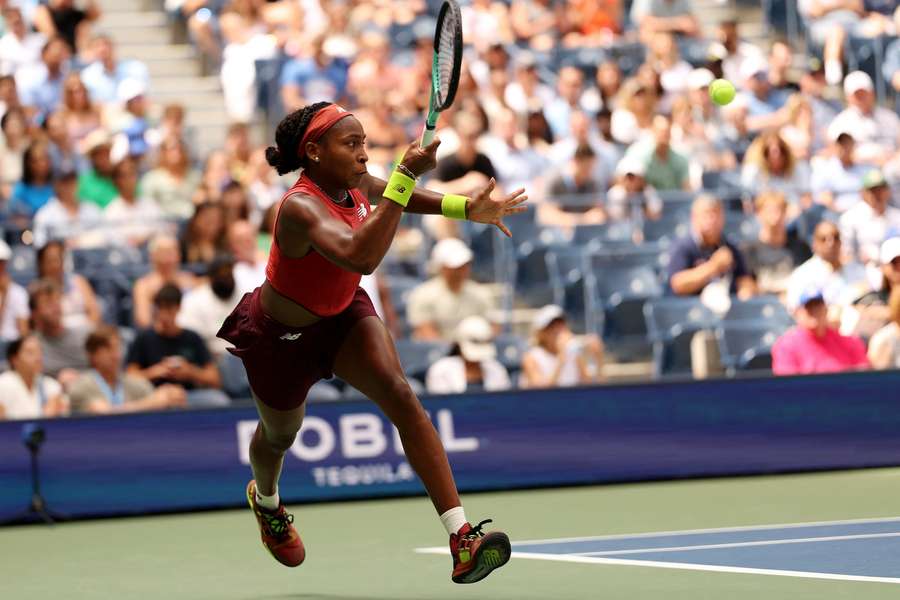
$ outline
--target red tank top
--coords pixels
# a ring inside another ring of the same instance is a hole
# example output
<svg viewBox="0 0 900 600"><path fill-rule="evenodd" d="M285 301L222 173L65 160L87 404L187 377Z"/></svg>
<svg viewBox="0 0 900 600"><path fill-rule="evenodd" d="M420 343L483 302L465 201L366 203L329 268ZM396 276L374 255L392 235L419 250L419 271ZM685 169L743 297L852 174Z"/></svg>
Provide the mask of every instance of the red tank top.
<svg viewBox="0 0 900 600"><path fill-rule="evenodd" d="M361 274L352 272L335 264L311 248L307 254L299 259L284 255L278 246L277 235L274 234L266 269L267 280L278 293L292 300L318 316L326 317L340 313L351 303L361 278ZM278 216L285 200L294 193L301 193L319 199L332 216L347 224L352 229L357 229L372 211L365 195L359 189L351 189L349 193L353 201L352 207L338 206L306 176L302 175L280 201L273 231L277 231Z"/></svg>

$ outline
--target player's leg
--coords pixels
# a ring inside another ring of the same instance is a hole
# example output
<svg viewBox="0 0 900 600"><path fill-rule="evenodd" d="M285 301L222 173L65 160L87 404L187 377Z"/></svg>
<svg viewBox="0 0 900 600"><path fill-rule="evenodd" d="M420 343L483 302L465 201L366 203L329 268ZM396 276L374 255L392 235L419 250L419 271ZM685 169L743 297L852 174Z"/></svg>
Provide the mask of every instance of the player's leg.
<svg viewBox="0 0 900 600"><path fill-rule="evenodd" d="M493 570L507 562L510 555L509 538L502 532L481 533L481 524L473 528L466 520L446 454L436 430L405 378L391 337L381 320L376 317L366 317L357 322L348 333L336 355L334 363L334 373L377 403L397 428L408 460L422 481L450 536L451 551L454 561L453 580L458 583L471 583L484 578Z"/></svg>
<svg viewBox="0 0 900 600"><path fill-rule="evenodd" d="M278 495L278 484L285 454L292 446L302 424L305 411L304 404L290 410L276 410L267 405L254 395L260 419L250 444L249 453L254 479L248 484L247 491L248 502L257 519L263 544L276 560L287 566L298 566L305 558L305 548L293 525L293 515L287 513Z"/></svg>

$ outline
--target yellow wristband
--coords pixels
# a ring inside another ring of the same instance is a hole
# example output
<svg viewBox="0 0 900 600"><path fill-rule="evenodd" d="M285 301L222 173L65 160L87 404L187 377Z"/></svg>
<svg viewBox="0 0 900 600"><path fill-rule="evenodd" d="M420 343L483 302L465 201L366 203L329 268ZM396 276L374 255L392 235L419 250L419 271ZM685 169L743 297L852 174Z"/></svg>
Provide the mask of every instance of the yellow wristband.
<svg viewBox="0 0 900 600"><path fill-rule="evenodd" d="M460 195L451 194L447 194L443 196L441 203L441 210L444 217L452 219L467 220L466 210L468 197Z"/></svg>
<svg viewBox="0 0 900 600"><path fill-rule="evenodd" d="M407 205L415 187L415 180L396 170L393 171L385 189L383 196L395 202L405 208Z"/></svg>

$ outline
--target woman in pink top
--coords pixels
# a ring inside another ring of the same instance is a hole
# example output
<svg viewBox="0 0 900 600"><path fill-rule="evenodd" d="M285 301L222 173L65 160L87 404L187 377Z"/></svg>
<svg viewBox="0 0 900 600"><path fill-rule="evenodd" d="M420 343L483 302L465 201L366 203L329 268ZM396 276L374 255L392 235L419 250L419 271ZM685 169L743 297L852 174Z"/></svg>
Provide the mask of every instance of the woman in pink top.
<svg viewBox="0 0 900 600"><path fill-rule="evenodd" d="M795 315L797 326L786 333L776 341L772 349L773 363L773 372L777 375L789 375L836 372L870 368L865 345L860 338L842 335L828 325L828 309L820 290L802 293Z"/></svg>

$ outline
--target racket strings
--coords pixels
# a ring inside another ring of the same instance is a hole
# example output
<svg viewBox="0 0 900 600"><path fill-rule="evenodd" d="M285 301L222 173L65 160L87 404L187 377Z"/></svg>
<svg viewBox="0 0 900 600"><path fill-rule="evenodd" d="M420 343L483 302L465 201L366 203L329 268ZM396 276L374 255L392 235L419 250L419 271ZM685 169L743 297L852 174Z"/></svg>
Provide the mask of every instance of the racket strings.
<svg viewBox="0 0 900 600"><path fill-rule="evenodd" d="M444 20L441 30L438 46L439 89L442 102L447 98L453 77L455 58L455 41L457 36L456 23L450 18Z"/></svg>

